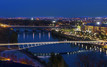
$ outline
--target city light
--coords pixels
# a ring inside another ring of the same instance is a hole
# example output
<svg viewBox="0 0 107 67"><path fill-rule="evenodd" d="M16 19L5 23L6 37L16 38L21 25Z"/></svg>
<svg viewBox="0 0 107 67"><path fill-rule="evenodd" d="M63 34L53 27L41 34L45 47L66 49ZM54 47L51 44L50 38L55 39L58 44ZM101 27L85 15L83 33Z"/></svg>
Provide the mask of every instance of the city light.
<svg viewBox="0 0 107 67"><path fill-rule="evenodd" d="M4 27L8 27L8 25L4 24L0 24L0 26L6 28Z"/></svg>
<svg viewBox="0 0 107 67"><path fill-rule="evenodd" d="M33 16L31 19L32 20L34 20Z"/></svg>
<svg viewBox="0 0 107 67"><path fill-rule="evenodd" d="M54 23L57 21L52 21Z"/></svg>
<svg viewBox="0 0 107 67"><path fill-rule="evenodd" d="M102 22L97 22L97 25L100 25L101 23Z"/></svg>
<svg viewBox="0 0 107 67"><path fill-rule="evenodd" d="M10 57L9 59L8 57L7 61L11 61Z"/></svg>

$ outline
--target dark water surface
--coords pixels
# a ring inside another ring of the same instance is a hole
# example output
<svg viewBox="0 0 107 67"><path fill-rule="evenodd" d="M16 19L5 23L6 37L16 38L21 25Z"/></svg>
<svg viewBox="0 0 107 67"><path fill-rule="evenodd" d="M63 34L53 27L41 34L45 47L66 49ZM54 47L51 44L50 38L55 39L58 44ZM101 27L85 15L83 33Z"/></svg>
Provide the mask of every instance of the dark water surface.
<svg viewBox="0 0 107 67"><path fill-rule="evenodd" d="M96 64L93 66L97 67L97 65L101 65L100 62L102 62L104 64L107 60L107 50L104 50L103 52L103 48L102 48L98 46L89 45L83 44L68 44L64 43L66 44L52 44L46 45L35 47L29 48L28 50L33 53L42 55L37 57L39 57L47 62L48 62L48 57L44 56L44 54L50 54L51 52L58 53L62 53L62 55L65 61L68 65L70 67L80 67L80 66L84 67L84 63L85 65L86 63L91 65ZM19 43L30 42L44 42L55 41L66 40L64 39L59 38L61 39L59 39L53 35L52 36L51 32L46 31L36 30L36 32L31 32L33 31L27 32L18 32L18 41ZM13 51L15 52L9 51L6 53L7 52L3 52L2 55L5 53L5 54L10 56L13 55L17 56L17 59L16 60L21 58L24 57L25 59L28 57L25 58L24 54L19 54L18 51ZM29 59L29 58L27 59L28 61ZM33 63L33 58L32 61ZM6 57L8 57L7 55Z"/></svg>
<svg viewBox="0 0 107 67"><path fill-rule="evenodd" d="M29 48L29 52L30 50L31 52L36 54L37 53L41 54L42 56L45 54L43 53L48 54L52 52L57 53L68 53L66 54L62 54L63 57L65 61L68 65L70 67L76 67L77 65L84 66L79 64L83 63L84 65L84 62L81 62L84 61L85 58L82 57L88 57L88 58L87 60L87 61L91 61L93 60L88 60L89 59L94 58L92 57L97 57L93 63L98 63L97 59L98 60L99 59L107 58L106 55L107 52L105 51L103 54L102 50L99 49L102 47L95 46L91 46L84 44L48 44L50 45L46 45L35 47ZM63 39L59 39L55 37L55 36L51 34L51 32L37 30L36 32L22 32L18 33L18 40L19 44L21 42L41 42L54 41L58 41ZM41 57L45 59L46 59L47 62L47 58L46 57ZM97 47L99 50L96 51ZM102 56L103 56L103 58L99 57ZM91 55L90 56L90 57L87 56ZM101 62L100 60L98 61ZM70 53L71 52L73 53ZM81 60L82 59L84 60Z"/></svg>

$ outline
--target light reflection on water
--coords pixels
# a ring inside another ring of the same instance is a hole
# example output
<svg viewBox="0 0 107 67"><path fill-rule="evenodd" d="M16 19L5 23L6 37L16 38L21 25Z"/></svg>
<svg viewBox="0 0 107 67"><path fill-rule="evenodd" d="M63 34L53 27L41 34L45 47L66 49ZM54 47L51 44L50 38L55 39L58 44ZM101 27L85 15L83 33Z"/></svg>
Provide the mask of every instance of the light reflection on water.
<svg viewBox="0 0 107 67"><path fill-rule="evenodd" d="M33 40L35 37L35 33L33 31Z"/></svg>
<svg viewBox="0 0 107 67"><path fill-rule="evenodd" d="M49 40L50 38L50 31L48 34Z"/></svg>
<svg viewBox="0 0 107 67"><path fill-rule="evenodd" d="M19 32L18 35L18 41L19 43L28 42L41 42L44 41L42 42L49 41L58 41L58 39L56 39L52 38L52 36L50 32Z"/></svg>
<svg viewBox="0 0 107 67"><path fill-rule="evenodd" d="M82 44L79 44L76 43L72 44L53 44L41 46L29 48L29 52L30 51L33 53L49 53L53 52L57 53L70 52L82 50L91 50L99 52L103 52L102 51L101 47L99 50L99 47L86 45ZM35 32L19 32L18 35L18 41L19 43L28 42L41 42L54 41L58 41L59 39L53 36L52 36L51 32L42 31L39 31ZM77 54L75 53L71 54L67 55L67 54L62 55L68 65L71 67L76 60L75 61L76 57L76 56L78 53ZM107 50L105 52L107 55Z"/></svg>
<svg viewBox="0 0 107 67"><path fill-rule="evenodd" d="M70 52L75 51L82 50L86 49L84 50L91 50L95 51L99 53L100 52L101 54L102 50L101 47L99 50L99 47L86 45L82 44L79 44L75 43L73 44L53 44L41 46L30 48L29 47L29 51L31 51L33 53L49 53L53 52L57 53L66 52ZM28 36L28 38L24 37L26 38L20 38L24 36L23 33L19 33L20 35L19 39L18 37L18 42L33 42L31 41L35 42L39 42L54 41L58 41L59 39L52 36L51 33L52 32L47 32L44 31L40 32L34 32L36 33L32 32L27 32L25 33L24 31L25 36ZM66 54L62 55L69 66L70 66L74 65L70 63L72 61L72 63L76 62L74 61L71 60L74 59L75 60L76 56L78 53L77 54L73 53L72 56L70 53L68 57ZM106 51L105 53L107 53Z"/></svg>
<svg viewBox="0 0 107 67"><path fill-rule="evenodd" d="M39 39L41 39L41 33L39 33Z"/></svg>

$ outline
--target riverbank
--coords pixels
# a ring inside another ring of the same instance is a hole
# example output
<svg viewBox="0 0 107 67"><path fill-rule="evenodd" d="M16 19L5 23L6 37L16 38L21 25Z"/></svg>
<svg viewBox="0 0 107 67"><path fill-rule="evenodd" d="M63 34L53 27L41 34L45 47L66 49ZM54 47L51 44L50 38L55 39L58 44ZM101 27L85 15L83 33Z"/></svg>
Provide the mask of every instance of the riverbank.
<svg viewBox="0 0 107 67"><path fill-rule="evenodd" d="M26 50L19 50L20 52L25 54L29 57L33 59L38 63L44 67L48 67L46 63L44 63L46 62L41 60L31 52L27 50L29 49L24 49ZM40 65L40 67L41 67L41 66Z"/></svg>
<svg viewBox="0 0 107 67"><path fill-rule="evenodd" d="M17 43L18 42L17 38L18 40L18 36L17 32L14 31L14 30L7 28L0 28L0 43ZM30 53L24 50L19 51L22 52L22 53L27 55L29 57L33 59L36 59L34 60L38 63L36 64L40 63L42 65L44 66L35 66L38 67L46 67L44 63L43 65L44 62L39 59L40 58L35 57ZM15 50L13 49L18 49L18 46L1 46L0 51L1 52L2 52L6 50L13 50L11 49ZM28 66L26 64L26 66L26 67ZM14 61L13 59L12 61ZM10 62L9 61L9 63L10 63ZM13 62L13 64L14 64L14 63ZM23 65L22 64L22 66L23 66ZM6 67L7 67L7 66L6 65ZM15 65L15 67L16 67L16 66ZM31 65L31 67L32 67L32 66ZM25 67L25 66L24 66L24 67Z"/></svg>
<svg viewBox="0 0 107 67"><path fill-rule="evenodd" d="M88 47L89 46L83 46L87 44L81 45L83 44L49 44L51 45L46 45L45 47L45 45L38 47L40 46L36 47L29 48L29 51L33 53L40 53L38 52L43 53L47 53L51 52L49 53L54 52L65 52L74 51L78 50L76 51L81 50L85 50L82 48L86 48L88 51ZM62 37L57 36L55 40L55 36L50 33L52 32L48 32L40 31L35 33L34 32L20 33L19 32L20 37L18 38L20 38L19 42L38 42L39 41L41 42L46 41L44 42L49 41L58 41L61 39L58 39ZM67 54L65 55L63 55L64 60L66 60L66 62L69 66L70 67L75 64L72 62L76 62L73 60L76 60L72 58L75 58L73 56L77 54L69 55L69 52L67 56ZM48 58L41 58L41 60L46 60L46 62ZM92 50L93 50L94 46L94 44L92 48L91 46L89 49ZM25 38L22 36L27 36ZM62 38L65 40L66 40L66 38ZM67 57L70 56L69 58ZM30 38L30 41L29 40Z"/></svg>
<svg viewBox="0 0 107 67"><path fill-rule="evenodd" d="M65 34L60 31L58 31L52 30L51 33L52 31L52 35L54 35L56 37L64 38L68 40L79 41L93 41L91 39L87 38L80 37L69 35Z"/></svg>
<svg viewBox="0 0 107 67"><path fill-rule="evenodd" d="M15 31L11 30L8 28L4 28L0 27L0 43L17 43L17 33Z"/></svg>
<svg viewBox="0 0 107 67"><path fill-rule="evenodd" d="M79 41L94 41L96 40L92 40L88 38L79 37L71 35L69 35L65 34L60 31L58 31L52 30L51 32L54 38L58 38L61 39L66 40ZM105 52L106 49L107 51L107 47L101 44L97 45L99 44L84 44L90 46L90 45L97 46L100 48L103 48Z"/></svg>
<svg viewBox="0 0 107 67"><path fill-rule="evenodd" d="M17 63L10 61L0 61L0 67L34 67L32 66L23 64Z"/></svg>

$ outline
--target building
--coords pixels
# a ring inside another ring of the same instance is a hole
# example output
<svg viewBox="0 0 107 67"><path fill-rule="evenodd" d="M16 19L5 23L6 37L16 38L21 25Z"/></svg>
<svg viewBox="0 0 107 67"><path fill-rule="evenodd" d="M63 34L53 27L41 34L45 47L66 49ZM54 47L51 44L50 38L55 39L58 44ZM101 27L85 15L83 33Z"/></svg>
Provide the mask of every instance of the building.
<svg viewBox="0 0 107 67"><path fill-rule="evenodd" d="M95 23L89 23L85 24L85 31L92 33L97 33L95 34L100 33L104 35L107 35L107 24L102 24L99 22Z"/></svg>

